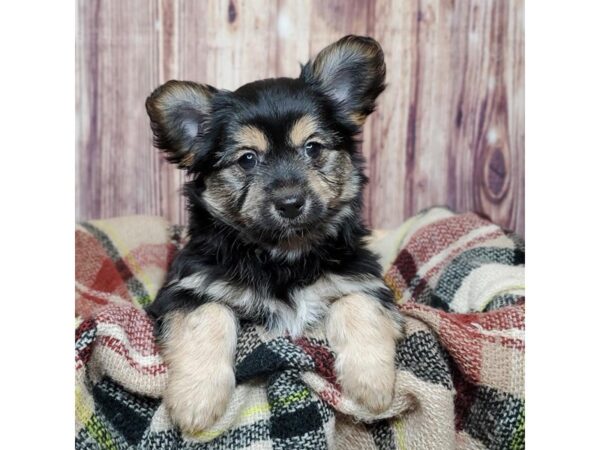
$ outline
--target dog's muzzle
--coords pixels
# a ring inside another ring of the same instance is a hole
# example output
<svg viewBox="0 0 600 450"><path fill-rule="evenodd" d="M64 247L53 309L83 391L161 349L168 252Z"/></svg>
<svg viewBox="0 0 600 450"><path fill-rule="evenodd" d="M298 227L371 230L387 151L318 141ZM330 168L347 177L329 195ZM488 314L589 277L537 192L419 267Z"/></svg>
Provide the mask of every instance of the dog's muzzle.
<svg viewBox="0 0 600 450"><path fill-rule="evenodd" d="M289 192L276 197L273 201L276 210L281 217L289 219L294 219L302 214L305 204L305 196L299 192L295 192L289 193Z"/></svg>

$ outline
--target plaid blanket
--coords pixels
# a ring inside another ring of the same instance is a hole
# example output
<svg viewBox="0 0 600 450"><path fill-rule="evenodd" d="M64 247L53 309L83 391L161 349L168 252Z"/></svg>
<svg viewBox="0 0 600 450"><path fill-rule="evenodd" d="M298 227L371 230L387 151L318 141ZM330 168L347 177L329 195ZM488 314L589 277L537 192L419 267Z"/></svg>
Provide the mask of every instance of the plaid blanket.
<svg viewBox="0 0 600 450"><path fill-rule="evenodd" d="M76 449L448 449L524 449L524 244L520 238L473 214L456 215L445 209L435 208L415 216L396 230L374 233L372 247L380 254L388 282L406 319L406 338L397 345L397 377L393 405L384 414L374 416L341 394L333 369L333 356L321 331L293 340L286 337L272 337L259 327L247 327L240 330L236 359L237 388L225 415L211 428L193 435L182 435L171 423L160 398L167 380L167 371L153 340L153 325L141 308L152 300L164 279L169 262L182 243L182 228L170 226L160 218L138 216L80 223L76 229Z"/></svg>

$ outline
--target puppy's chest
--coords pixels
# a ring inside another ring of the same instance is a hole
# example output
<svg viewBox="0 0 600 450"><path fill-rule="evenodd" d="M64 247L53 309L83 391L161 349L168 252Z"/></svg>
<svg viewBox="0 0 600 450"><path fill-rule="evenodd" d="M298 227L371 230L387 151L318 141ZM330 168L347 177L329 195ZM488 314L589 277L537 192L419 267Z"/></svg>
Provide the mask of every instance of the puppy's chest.
<svg viewBox="0 0 600 450"><path fill-rule="evenodd" d="M267 286L247 286L244 290L244 294L224 299L236 312L241 318L265 325L271 331L277 334L283 334L288 333L295 336L301 334L307 329L318 326L324 318L331 302L335 300L338 293L337 289L325 278L321 278L312 283L305 285L294 285L293 283Z"/></svg>
<svg viewBox="0 0 600 450"><path fill-rule="evenodd" d="M323 323L330 304L341 297L352 293L361 292L374 287L378 280L332 274L325 274L310 283L301 285L274 285L266 287L246 287L244 295L228 298L227 302L238 313L241 318L256 321L263 324L271 331L278 334L288 333L293 336L297 336L312 328L317 327Z"/></svg>

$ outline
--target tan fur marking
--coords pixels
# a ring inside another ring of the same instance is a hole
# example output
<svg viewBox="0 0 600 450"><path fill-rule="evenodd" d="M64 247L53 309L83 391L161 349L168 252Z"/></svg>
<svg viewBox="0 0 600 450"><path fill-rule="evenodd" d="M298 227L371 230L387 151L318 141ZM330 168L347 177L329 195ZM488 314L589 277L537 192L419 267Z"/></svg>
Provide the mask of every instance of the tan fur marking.
<svg viewBox="0 0 600 450"><path fill-rule="evenodd" d="M161 347L163 357L169 369L169 375L164 400L173 421L187 433L205 429L213 424L224 413L235 385L235 379L233 370L236 342L237 322L233 313L228 307L215 303L208 303L189 313L175 312L166 317L166 332Z"/></svg>
<svg viewBox="0 0 600 450"><path fill-rule="evenodd" d="M159 113L163 113L175 104L186 102L200 109L208 108L210 104L208 99L212 97L212 94L206 86L191 82L171 80L163 85L163 89L160 94L155 100L153 106L157 107Z"/></svg>
<svg viewBox="0 0 600 450"><path fill-rule="evenodd" d="M310 170L307 176L309 185L314 192L324 201L330 206L336 206L341 201L346 201L356 194L358 186L354 186L355 182L352 172L353 166L348 154L344 152L327 152L326 157L326 161L319 174Z"/></svg>
<svg viewBox="0 0 600 450"><path fill-rule="evenodd" d="M318 122L315 117L308 115L304 115L297 120L292 127L289 133L288 137L290 144L294 147L300 147L304 145L306 140L313 134L318 131Z"/></svg>
<svg viewBox="0 0 600 450"><path fill-rule="evenodd" d="M350 118L356 125L361 126L364 124L367 118L368 117L364 114L360 113L351 113L349 116Z"/></svg>
<svg viewBox="0 0 600 450"><path fill-rule="evenodd" d="M256 220L260 218L261 205L264 200L264 191L261 186L260 186L255 183L249 187L241 212L241 216L243 220Z"/></svg>
<svg viewBox="0 0 600 450"><path fill-rule="evenodd" d="M337 355L335 363L335 367L343 392L374 413L381 413L389 407L392 400L395 376L394 360L395 356L395 342L400 336L400 327L389 312L376 300L363 294L350 294L338 300L331 306L326 325L327 338Z"/></svg>
<svg viewBox="0 0 600 450"><path fill-rule="evenodd" d="M204 200L214 214L219 214L222 218L229 217L228 206L234 196L235 190L231 188L223 181L221 172L211 175L205 179L206 188L202 194Z"/></svg>
<svg viewBox="0 0 600 450"><path fill-rule="evenodd" d="M268 147L268 140L265 134L260 130L254 126L247 125L242 127L235 133L234 138L239 145L243 147L251 148L263 153L267 151Z"/></svg>
<svg viewBox="0 0 600 450"><path fill-rule="evenodd" d="M357 175L350 175L347 179L342 192L339 198L340 201L346 201L351 199L358 193L360 185L360 181Z"/></svg>
<svg viewBox="0 0 600 450"><path fill-rule="evenodd" d="M335 193L331 186L323 179L324 178L311 170L307 172L308 183L310 187L320 198L328 204L335 198Z"/></svg>
<svg viewBox="0 0 600 450"><path fill-rule="evenodd" d="M191 166L194 159L194 154L190 152L191 153L187 153L182 159L180 165L184 167L189 167Z"/></svg>
<svg viewBox="0 0 600 450"><path fill-rule="evenodd" d="M335 172L337 177L340 181L335 195L341 199L339 200L346 200L353 197L356 192L355 190L349 198L347 194L354 181L352 174L354 168L349 155L345 152L340 152L336 153L337 157L334 164L335 166Z"/></svg>
<svg viewBox="0 0 600 450"><path fill-rule="evenodd" d="M345 59L353 58L354 59L363 59L368 60L376 57L381 50L378 44L373 45L358 41L355 38L351 37L339 41L330 45L321 51L317 56L314 63L314 71L320 77L325 78L331 76L331 73L336 70L339 64ZM377 66L373 67L368 67L369 71L375 73L383 69L380 67Z"/></svg>

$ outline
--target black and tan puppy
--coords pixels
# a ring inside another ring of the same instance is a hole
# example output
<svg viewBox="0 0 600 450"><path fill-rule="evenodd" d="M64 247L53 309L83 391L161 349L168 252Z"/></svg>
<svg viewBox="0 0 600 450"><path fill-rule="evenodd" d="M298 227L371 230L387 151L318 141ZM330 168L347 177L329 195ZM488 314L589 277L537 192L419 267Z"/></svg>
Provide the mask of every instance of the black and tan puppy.
<svg viewBox="0 0 600 450"><path fill-rule="evenodd" d="M162 353L169 368L169 380L164 399L175 423L188 432L207 428L223 413L235 386L234 361L237 328L242 320L260 323L273 332L298 336L318 324L325 324L326 334L336 354L335 369L344 392L374 412L381 412L392 402L395 342L400 336L401 321L393 303L392 295L381 279L381 267L365 242L368 231L361 221L361 197L364 184L363 159L354 140L367 116L374 110L376 97L384 90L385 64L379 43L367 37L348 36L322 50L314 60L303 66L299 78L276 78L248 83L232 93L192 82L170 81L155 90L146 102L157 147L166 152L168 160L187 170L191 180L184 186L190 215L189 242L174 260L165 285L147 311L157 322Z"/></svg>

